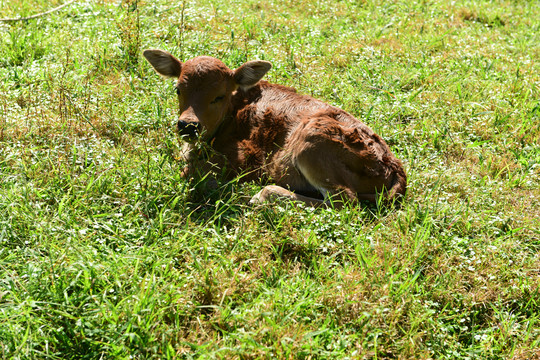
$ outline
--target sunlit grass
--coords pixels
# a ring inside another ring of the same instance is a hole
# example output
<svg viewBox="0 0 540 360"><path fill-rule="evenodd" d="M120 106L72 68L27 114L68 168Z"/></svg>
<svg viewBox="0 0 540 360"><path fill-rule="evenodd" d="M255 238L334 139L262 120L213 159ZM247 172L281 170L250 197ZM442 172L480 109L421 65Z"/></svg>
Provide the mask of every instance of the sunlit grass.
<svg viewBox="0 0 540 360"><path fill-rule="evenodd" d="M131 2L78 2L38 20L0 25L0 354L5 358L433 358L528 359L540 356L539 292L540 270L540 38L540 8L537 2L437 1L433 2L331 1L269 2L239 1ZM144 48L163 48L185 60L198 55L217 56L232 68L257 57L274 63L267 79L296 88L353 113L384 137L406 168L410 185L402 208L381 209L365 206L317 210L284 202L260 207L246 205L261 185L222 181L217 190L182 178L181 146L172 129L177 108L172 81L161 79L139 55ZM0 18L26 16L58 6L61 2L0 0Z"/></svg>

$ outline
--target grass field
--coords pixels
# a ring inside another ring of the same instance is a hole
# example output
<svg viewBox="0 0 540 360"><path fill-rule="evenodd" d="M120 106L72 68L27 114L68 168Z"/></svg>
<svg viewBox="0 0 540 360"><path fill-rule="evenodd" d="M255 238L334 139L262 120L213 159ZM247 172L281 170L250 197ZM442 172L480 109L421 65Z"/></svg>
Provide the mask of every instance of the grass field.
<svg viewBox="0 0 540 360"><path fill-rule="evenodd" d="M34 20L0 23L0 357L8 359L145 359L149 358L300 359L539 359L540 350L540 1L416 1L336 0L258 1L250 0L124 1L86 0ZM177 108L172 80L161 79L140 55L145 48L164 48L184 60L200 55L217 56L233 69L248 60L263 59L274 63L266 79L293 87L351 112L385 138L397 157L403 160L409 179L408 195L400 209L379 209L364 205L337 210L309 208L286 202L252 208L246 202L262 185L221 182L218 190L209 190L203 181L187 182L179 176L183 165L174 126ZM28 16L62 5L62 1L0 0L0 18Z"/></svg>

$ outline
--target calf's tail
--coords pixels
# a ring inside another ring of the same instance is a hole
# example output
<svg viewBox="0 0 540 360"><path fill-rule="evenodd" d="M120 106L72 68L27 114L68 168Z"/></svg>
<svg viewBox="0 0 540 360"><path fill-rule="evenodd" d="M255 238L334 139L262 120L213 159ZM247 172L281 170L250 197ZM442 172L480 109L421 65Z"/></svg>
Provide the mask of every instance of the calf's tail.
<svg viewBox="0 0 540 360"><path fill-rule="evenodd" d="M400 161L396 161L392 163L393 177L390 187L385 195L385 202L392 203L396 202L399 203L403 200L406 192L407 182L407 176L404 170L402 165Z"/></svg>

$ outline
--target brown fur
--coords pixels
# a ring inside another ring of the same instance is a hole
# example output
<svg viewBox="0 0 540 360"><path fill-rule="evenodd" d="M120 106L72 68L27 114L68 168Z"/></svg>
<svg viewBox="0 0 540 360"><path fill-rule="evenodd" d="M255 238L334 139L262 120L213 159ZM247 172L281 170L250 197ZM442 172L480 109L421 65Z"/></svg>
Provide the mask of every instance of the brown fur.
<svg viewBox="0 0 540 360"><path fill-rule="evenodd" d="M404 195L406 190L406 175L401 163L391 152L385 141L364 124L346 112L308 96L298 94L294 89L258 80L270 69L269 63L259 61L246 63L237 70L231 70L218 60L206 57L196 58L182 64L170 54L156 50L147 50L144 55L161 74L168 76L172 73L179 78L178 82L180 110L179 128L195 123L201 126L203 133L202 137L219 155L203 160L195 152L190 154L187 174L193 175L202 168L201 161L207 162L218 168L227 168L229 177L242 173L248 174L242 179L273 181L277 186L266 186L251 202L259 202L277 197L285 197L306 202L311 205L320 205L326 202L315 198L303 196L297 193L312 194L319 191L325 198L342 199L350 201L365 200L376 202L376 194L382 194L388 202Z"/></svg>

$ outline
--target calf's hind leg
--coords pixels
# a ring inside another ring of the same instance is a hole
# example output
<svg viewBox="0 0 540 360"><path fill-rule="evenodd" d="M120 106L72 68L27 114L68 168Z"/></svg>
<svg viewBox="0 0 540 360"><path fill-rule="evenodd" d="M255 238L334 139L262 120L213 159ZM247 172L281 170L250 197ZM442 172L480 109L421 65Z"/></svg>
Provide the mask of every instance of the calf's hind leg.
<svg viewBox="0 0 540 360"><path fill-rule="evenodd" d="M359 200L367 200L376 204L379 194L383 194L392 187L395 176L392 164L393 155L384 141L363 124L345 124L325 114L313 118L307 119L291 134L288 146L291 150L291 159L293 164L311 185L322 193L326 200L330 197L339 203L343 200L355 202Z"/></svg>
<svg viewBox="0 0 540 360"><path fill-rule="evenodd" d="M399 164L384 141L370 129L361 123L350 123L346 124L325 113L315 117L304 120L293 132L287 142L284 150L290 154L290 161L303 179L324 196L325 201L297 194L279 186L267 186L252 199L251 203L257 203L278 198L284 198L301 201L311 206L319 206L329 204L330 200L337 206L341 206L344 201L356 202L360 200L366 200L376 204L379 195L387 196L396 181L405 181L405 176ZM288 184L294 190L293 184Z"/></svg>

